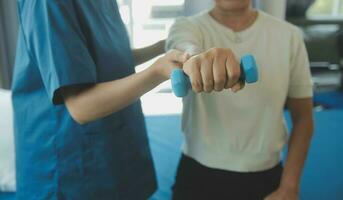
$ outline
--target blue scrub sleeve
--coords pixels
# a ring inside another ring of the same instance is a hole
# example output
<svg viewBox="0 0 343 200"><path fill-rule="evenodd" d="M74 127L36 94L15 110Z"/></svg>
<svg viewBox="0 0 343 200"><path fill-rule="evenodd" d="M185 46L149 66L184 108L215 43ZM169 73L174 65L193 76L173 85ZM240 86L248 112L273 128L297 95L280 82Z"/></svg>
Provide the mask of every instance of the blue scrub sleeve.
<svg viewBox="0 0 343 200"><path fill-rule="evenodd" d="M32 8L35 12L30 12L33 16L25 16L30 18L23 26L25 36L26 34L28 50L39 70L46 90L53 104L59 104L63 103L63 99L59 93L59 89L66 86L85 84L93 84L97 82L96 66L88 48L86 38L81 25L78 20L77 11L74 7L73 1L69 0L66 1L35 0Z"/></svg>

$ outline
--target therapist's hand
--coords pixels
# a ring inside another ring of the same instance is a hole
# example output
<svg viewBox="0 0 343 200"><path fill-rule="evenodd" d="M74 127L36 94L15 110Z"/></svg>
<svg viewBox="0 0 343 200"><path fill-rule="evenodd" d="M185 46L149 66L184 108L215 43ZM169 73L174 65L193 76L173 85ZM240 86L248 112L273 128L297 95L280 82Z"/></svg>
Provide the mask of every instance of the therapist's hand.
<svg viewBox="0 0 343 200"><path fill-rule="evenodd" d="M190 58L190 55L184 52L176 50L170 50L163 56L162 56L155 61L151 67L155 70L156 75L160 77L163 81L169 79L171 73L174 68L182 68L183 64Z"/></svg>
<svg viewBox="0 0 343 200"><path fill-rule="evenodd" d="M239 79L241 72L239 63L236 58L234 54L230 49L220 48L212 48L205 52L192 57L183 65L183 69L185 73L189 76L192 86L193 91L198 93L203 91L208 92L217 91L221 91L225 89L231 88L232 91L236 92L244 87L244 83L242 83Z"/></svg>

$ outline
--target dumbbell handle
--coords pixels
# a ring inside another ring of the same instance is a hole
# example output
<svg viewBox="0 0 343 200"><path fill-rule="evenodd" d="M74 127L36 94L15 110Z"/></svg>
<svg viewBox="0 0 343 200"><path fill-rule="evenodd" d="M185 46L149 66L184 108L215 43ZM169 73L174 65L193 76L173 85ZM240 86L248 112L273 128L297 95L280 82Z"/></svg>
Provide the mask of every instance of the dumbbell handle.
<svg viewBox="0 0 343 200"><path fill-rule="evenodd" d="M255 83L258 79L258 72L257 65L255 59L252 55L248 54L245 54L241 59L240 68L241 66L241 73L240 80L241 80L247 83ZM177 97L182 97L186 96L188 92L191 88L191 84L189 79L187 75L184 73L182 69L174 69L171 74L171 77L172 89L174 93Z"/></svg>

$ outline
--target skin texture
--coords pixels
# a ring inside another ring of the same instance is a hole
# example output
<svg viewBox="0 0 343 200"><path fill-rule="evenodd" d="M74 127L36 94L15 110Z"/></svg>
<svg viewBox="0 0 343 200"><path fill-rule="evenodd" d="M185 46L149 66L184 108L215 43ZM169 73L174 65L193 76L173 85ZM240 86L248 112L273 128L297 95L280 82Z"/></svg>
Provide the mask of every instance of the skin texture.
<svg viewBox="0 0 343 200"><path fill-rule="evenodd" d="M240 73L240 66L238 62L235 57L234 53L230 49L218 48L213 48L203 53L196 55L191 58L184 64L183 69L185 73L189 76L192 86L193 91L197 93L201 92L205 92L209 93L213 91L221 91L225 89L231 88L233 92L236 92L244 87L244 83L239 82Z"/></svg>
<svg viewBox="0 0 343 200"><path fill-rule="evenodd" d="M121 79L97 84L84 86L85 85L79 85L69 86L61 89L60 92L63 97L66 106L73 119L80 124L84 124L106 116L118 111L129 105L139 99L138 98L164 81L168 79L173 68L182 66L189 56L182 52L173 50L161 57L149 68L140 72ZM151 55L146 54L147 57L151 57Z"/></svg>
<svg viewBox="0 0 343 200"><path fill-rule="evenodd" d="M291 137L288 144L288 154L284 168L281 181L278 189L264 199L267 200L298 200L299 186L302 171L306 158L313 132L312 98L288 98L287 105L291 114L293 124ZM252 4L251 0L215 0L215 7L210 12L211 16L220 23L230 28L235 31L241 31L249 27L256 20L258 13L252 9ZM187 63L185 65L186 68Z"/></svg>
<svg viewBox="0 0 343 200"><path fill-rule="evenodd" d="M313 131L312 98L307 98L299 99L289 98L287 102L287 106L290 111L292 119L292 124L293 124L291 136L288 147L288 154L285 165L279 189L274 192L264 199L267 200L298 200L299 186L301 175L302 170L306 159L312 136Z"/></svg>

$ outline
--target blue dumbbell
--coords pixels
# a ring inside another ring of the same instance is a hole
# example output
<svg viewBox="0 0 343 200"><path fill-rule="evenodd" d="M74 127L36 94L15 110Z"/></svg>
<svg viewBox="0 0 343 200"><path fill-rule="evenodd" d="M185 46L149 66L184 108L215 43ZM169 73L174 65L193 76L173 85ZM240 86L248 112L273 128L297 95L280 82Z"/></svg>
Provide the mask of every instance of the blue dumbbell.
<svg viewBox="0 0 343 200"><path fill-rule="evenodd" d="M171 79L172 89L174 93L177 97L182 97L186 96L188 92L191 88L192 87L190 81L188 77L183 71L182 69L174 69L171 74ZM252 55L248 54L245 54L241 59L241 64L240 62L241 70L241 75L240 80L241 80L247 83L255 83L258 79L258 72L257 65L255 59Z"/></svg>

